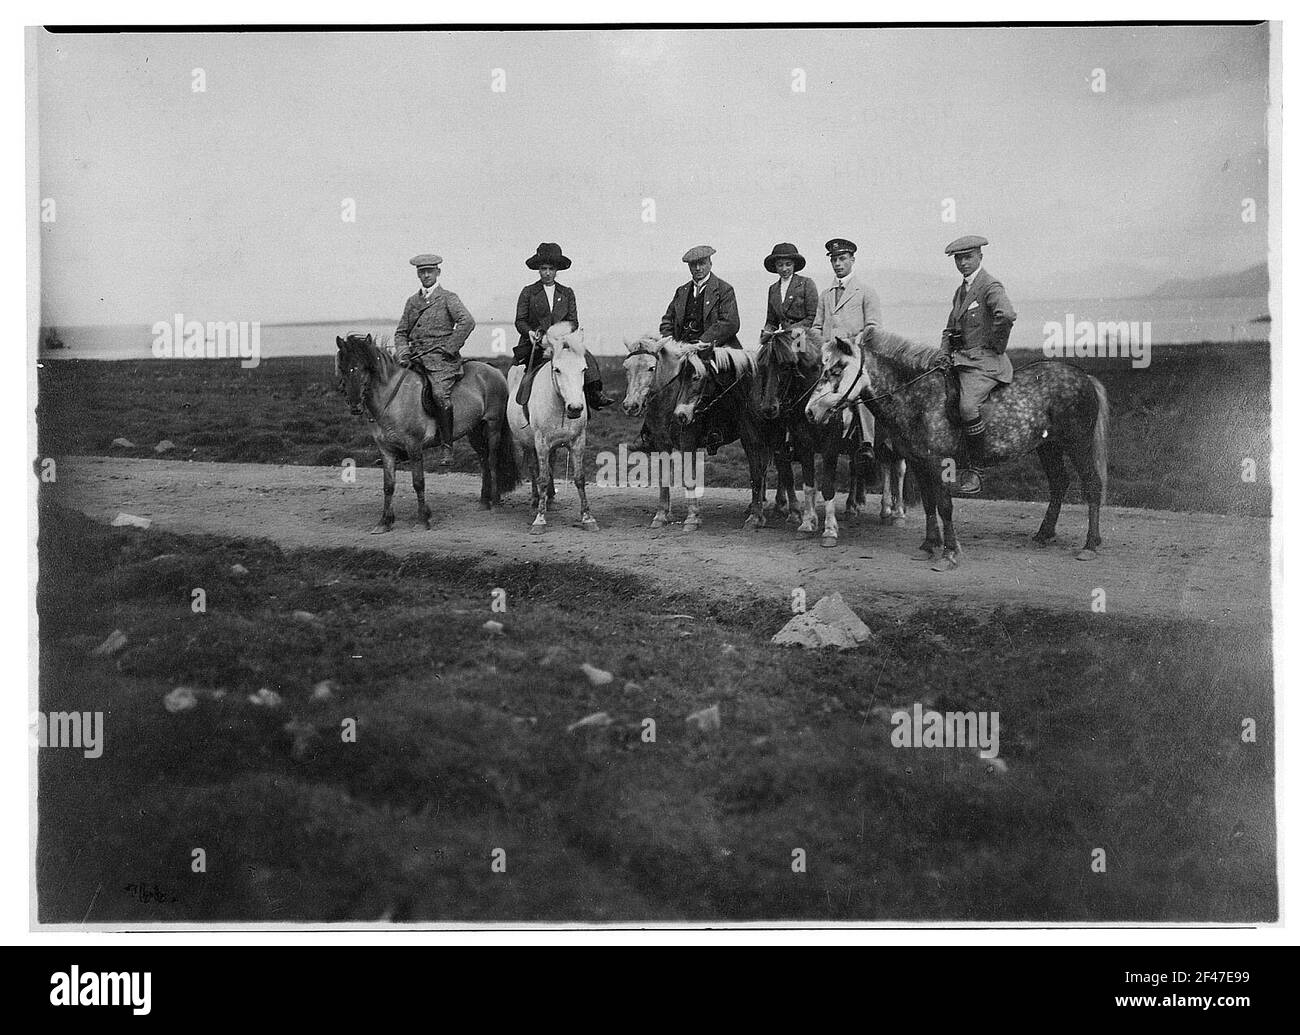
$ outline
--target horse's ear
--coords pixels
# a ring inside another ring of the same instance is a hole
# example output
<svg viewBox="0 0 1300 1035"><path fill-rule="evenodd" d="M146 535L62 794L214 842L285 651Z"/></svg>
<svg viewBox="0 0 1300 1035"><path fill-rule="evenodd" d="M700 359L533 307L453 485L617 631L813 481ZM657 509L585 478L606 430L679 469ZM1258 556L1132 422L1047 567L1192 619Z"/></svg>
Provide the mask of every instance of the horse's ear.
<svg viewBox="0 0 1300 1035"><path fill-rule="evenodd" d="M368 333L365 340L367 344L372 345L374 344L373 335L374 334Z"/></svg>
<svg viewBox="0 0 1300 1035"><path fill-rule="evenodd" d="M336 344L338 349L341 350L343 349L345 344L344 339L340 336L336 336Z"/></svg>
<svg viewBox="0 0 1300 1035"><path fill-rule="evenodd" d="M853 353L853 347L851 342L841 337L837 336L834 340L834 348L840 353L850 357Z"/></svg>

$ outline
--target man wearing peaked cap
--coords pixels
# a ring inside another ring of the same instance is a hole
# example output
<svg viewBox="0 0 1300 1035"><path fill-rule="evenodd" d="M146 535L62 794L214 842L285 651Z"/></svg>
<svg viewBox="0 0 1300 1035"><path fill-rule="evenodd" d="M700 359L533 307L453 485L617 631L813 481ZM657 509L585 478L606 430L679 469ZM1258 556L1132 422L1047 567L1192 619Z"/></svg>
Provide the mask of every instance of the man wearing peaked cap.
<svg viewBox="0 0 1300 1035"><path fill-rule="evenodd" d="M659 333L684 343L704 343L722 347L741 348L737 335L740 327L740 318L734 289L712 273L712 259L716 249L706 244L690 248L681 258L690 271L691 280L677 289L661 321ZM722 443L728 440L722 432L711 431L706 438L706 449L710 455L715 454Z"/></svg>
<svg viewBox="0 0 1300 1035"><path fill-rule="evenodd" d="M557 272L569 269L572 263L557 243L543 242L537 246L535 254L524 262L527 267L538 272L539 279L522 290L517 301L515 325L521 336L514 352L515 365L524 365L525 375L516 394L516 400L523 408L526 422L529 414L528 402L534 377L545 361L540 343L548 329L558 323L569 323L576 330L579 325L576 295L571 288L556 281ZM600 370L593 356L588 352L584 381L584 390L589 409L595 411L615 401L603 394Z"/></svg>
<svg viewBox="0 0 1300 1035"><path fill-rule="evenodd" d="M451 461L454 432L454 416L451 398L453 387L464 371L459 352L475 325L474 319L456 294L437 285L442 257L431 253L423 253L411 259L422 288L407 299L394 335L398 360L427 377L436 406L442 452L441 465L446 467Z"/></svg>
<svg viewBox="0 0 1300 1035"><path fill-rule="evenodd" d="M959 408L967 445L968 467L959 471L957 491L968 494L979 493L981 486L981 464L986 458L985 427L980 408L996 388L1013 380L1013 366L1005 354L1011 330L1017 315L1001 283L982 268L982 249L989 242L982 236L968 235L951 242L944 251L952 256L963 281L954 294L950 315L942 335L945 363L955 370L959 385Z"/></svg>
<svg viewBox="0 0 1300 1035"><path fill-rule="evenodd" d="M811 330L815 340L828 341L840 338L851 340L864 332L875 333L881 329L881 309L878 294L853 273L857 247L853 242L844 238L832 238L825 245L835 278L834 284L820 295ZM864 438L858 455L866 463L874 461L874 418L863 402L855 405Z"/></svg>

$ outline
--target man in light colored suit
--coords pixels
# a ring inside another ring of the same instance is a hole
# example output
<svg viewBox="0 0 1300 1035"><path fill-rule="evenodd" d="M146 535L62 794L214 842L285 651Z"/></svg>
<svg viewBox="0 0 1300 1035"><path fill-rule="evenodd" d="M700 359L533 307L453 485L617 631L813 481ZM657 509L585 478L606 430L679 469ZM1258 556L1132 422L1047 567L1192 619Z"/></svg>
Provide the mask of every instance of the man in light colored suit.
<svg viewBox="0 0 1300 1035"><path fill-rule="evenodd" d="M840 338L852 340L866 330L873 334L881 329L881 309L878 294L853 273L857 245L844 238L833 238L825 244L835 278L834 284L820 295L811 330L815 340L828 341ZM858 403L857 410L863 433L863 443L858 454L864 463L874 461L874 417L863 403Z"/></svg>
<svg viewBox="0 0 1300 1035"><path fill-rule="evenodd" d="M1017 316L1002 284L982 268L982 247L989 243L981 236L970 235L954 240L944 251L952 256L963 281L954 294L951 312L942 335L946 363L955 369L960 387L959 408L967 443L968 467L959 472L957 491L968 494L979 493L981 486L981 462L984 458L985 427L980 408L994 390L1013 379L1013 366L1005 354L1011 330Z"/></svg>
<svg viewBox="0 0 1300 1035"><path fill-rule="evenodd" d="M394 341L399 362L427 374L436 406L442 452L441 465L446 466L451 463L454 428L451 392L462 373L461 348L475 326L474 319L456 294L437 285L442 257L425 253L411 258L422 288L408 298L394 335Z"/></svg>

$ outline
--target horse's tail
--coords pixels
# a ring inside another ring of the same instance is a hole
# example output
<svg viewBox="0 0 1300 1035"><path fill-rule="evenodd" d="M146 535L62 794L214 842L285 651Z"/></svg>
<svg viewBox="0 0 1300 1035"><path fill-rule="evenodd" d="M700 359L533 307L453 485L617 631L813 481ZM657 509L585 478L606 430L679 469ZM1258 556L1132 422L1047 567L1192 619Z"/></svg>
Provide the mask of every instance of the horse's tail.
<svg viewBox="0 0 1300 1035"><path fill-rule="evenodd" d="M520 476L516 459L512 432L508 420L503 418L501 422L494 475L495 486L498 493L508 493L520 485Z"/></svg>
<svg viewBox="0 0 1300 1035"><path fill-rule="evenodd" d="M1089 375L1097 401L1097 412L1093 429L1092 456L1093 466L1101 487L1101 503L1105 502L1108 478L1108 438L1109 406L1108 397L1104 386L1096 377Z"/></svg>

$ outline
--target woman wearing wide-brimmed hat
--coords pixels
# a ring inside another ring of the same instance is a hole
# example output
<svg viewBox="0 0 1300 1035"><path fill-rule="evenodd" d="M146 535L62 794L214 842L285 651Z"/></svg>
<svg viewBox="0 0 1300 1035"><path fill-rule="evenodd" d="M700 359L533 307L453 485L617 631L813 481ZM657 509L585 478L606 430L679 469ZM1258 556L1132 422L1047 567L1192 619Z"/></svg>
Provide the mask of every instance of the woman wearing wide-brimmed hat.
<svg viewBox="0 0 1300 1035"><path fill-rule="evenodd" d="M769 287L766 323L763 329L765 335L777 330L811 326L816 313L818 298L817 288L813 280L799 274L807 262L793 243L778 243L764 260L764 267L771 273L777 274L778 280Z"/></svg>
<svg viewBox="0 0 1300 1035"><path fill-rule="evenodd" d="M535 372L543 361L541 339L554 324L565 322L579 327L576 297L572 289L556 282L556 273L569 269L572 263L557 243L542 242L524 265L538 273L539 279L522 290L517 303L515 325L520 334L520 341L513 351L515 363L524 365L526 372L516 398L527 414L527 402ZM594 358L588 353L584 387L589 410L599 410L615 401L603 395L601 374Z"/></svg>

